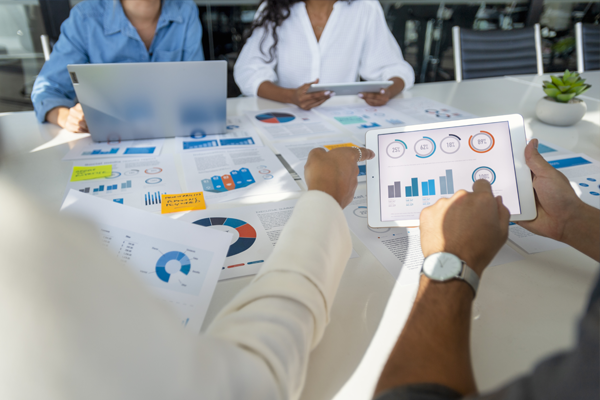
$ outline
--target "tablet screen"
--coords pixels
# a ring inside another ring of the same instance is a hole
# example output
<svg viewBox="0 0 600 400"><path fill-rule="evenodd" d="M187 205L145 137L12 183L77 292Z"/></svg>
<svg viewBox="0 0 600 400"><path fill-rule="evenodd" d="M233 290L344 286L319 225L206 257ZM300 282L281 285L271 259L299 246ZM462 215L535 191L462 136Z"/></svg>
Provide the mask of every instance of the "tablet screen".
<svg viewBox="0 0 600 400"><path fill-rule="evenodd" d="M512 214L521 214L516 174L513 157L512 144L508 121L484 124L410 132L383 134L378 136L379 157L381 221L418 220L422 209L433 204L441 197L451 197L457 190L464 189L470 191L475 180L486 179L491 183L494 194L503 196L503 202Z"/></svg>

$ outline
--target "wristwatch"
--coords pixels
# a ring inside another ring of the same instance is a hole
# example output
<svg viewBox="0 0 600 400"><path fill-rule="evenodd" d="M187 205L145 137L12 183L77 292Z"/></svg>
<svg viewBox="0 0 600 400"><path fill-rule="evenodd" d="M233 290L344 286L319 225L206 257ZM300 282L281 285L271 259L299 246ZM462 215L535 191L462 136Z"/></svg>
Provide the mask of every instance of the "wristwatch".
<svg viewBox="0 0 600 400"><path fill-rule="evenodd" d="M453 279L463 280L470 285L476 295L479 283L479 276L462 260L453 254L444 252L439 252L431 255L426 258L423 263L422 271L424 275L433 280L443 282Z"/></svg>

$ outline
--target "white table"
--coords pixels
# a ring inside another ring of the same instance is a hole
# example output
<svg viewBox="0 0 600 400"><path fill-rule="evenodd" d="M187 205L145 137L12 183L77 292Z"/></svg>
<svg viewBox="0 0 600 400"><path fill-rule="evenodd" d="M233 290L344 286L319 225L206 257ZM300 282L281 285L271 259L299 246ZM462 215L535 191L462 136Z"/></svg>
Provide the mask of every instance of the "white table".
<svg viewBox="0 0 600 400"><path fill-rule="evenodd" d="M480 389L489 390L527 371L540 359L552 352L572 346L576 338L575 325L582 311L598 268L597 263L569 248L531 255L514 248L526 257L523 261L489 268L483 278L480 291L474 306L474 314L479 316L472 324L472 353L476 378ZM368 399L389 352L408 315L416 292L415 286L395 287L389 273L354 235L353 244L360 257L349 261L332 312L332 320L320 345L312 354L303 399ZM588 112L582 121L570 128L552 127L537 121L534 116L535 103L544 93L536 85L540 77L520 76L516 77L420 84L402 96L424 96L481 116L517 113L524 115L529 136L542 138L568 149L600 159L600 97L588 92ZM59 209L71 168L71 163L61 161L73 136L50 125L37 125L32 112L0 114L0 133L5 154L0 168L43 204L55 210ZM205 327L227 302L250 281L250 277L219 282L207 315ZM228 99L228 115L238 115L250 110L285 107L281 104L254 98ZM362 102L356 97L338 97L330 100L327 105L341 105ZM584 73L592 83L600 81L600 72ZM169 140L162 151L173 152L173 142ZM285 195L264 199L272 202L290 196ZM219 206L226 207L241 204L236 202Z"/></svg>

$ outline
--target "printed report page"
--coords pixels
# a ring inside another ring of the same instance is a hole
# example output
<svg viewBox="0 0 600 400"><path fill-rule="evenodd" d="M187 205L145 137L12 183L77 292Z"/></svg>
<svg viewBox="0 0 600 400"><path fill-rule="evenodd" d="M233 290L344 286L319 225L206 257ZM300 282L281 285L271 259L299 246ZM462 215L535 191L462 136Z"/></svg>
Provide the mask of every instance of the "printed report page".
<svg viewBox="0 0 600 400"><path fill-rule="evenodd" d="M441 197L450 197L460 189L471 191L474 180L485 179L491 183L494 195L503 197L504 204L512 214L521 214L520 205L508 122L498 122L485 124L411 132L385 134L378 136L380 181L381 215L382 221L393 221L418 219L422 209L433 204Z"/></svg>

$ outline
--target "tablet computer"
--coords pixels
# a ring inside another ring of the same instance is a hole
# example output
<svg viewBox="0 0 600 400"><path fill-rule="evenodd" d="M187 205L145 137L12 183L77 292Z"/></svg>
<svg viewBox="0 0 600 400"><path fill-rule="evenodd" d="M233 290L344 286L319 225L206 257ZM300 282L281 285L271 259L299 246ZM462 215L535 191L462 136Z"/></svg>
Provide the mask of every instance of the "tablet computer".
<svg viewBox="0 0 600 400"><path fill-rule="evenodd" d="M368 82L356 82L348 83L326 84L312 84L306 93L311 93L323 91L331 91L336 93L336 95L356 95L360 93L378 93L381 89L385 89L394 83L391 81L372 81Z"/></svg>
<svg viewBox="0 0 600 400"><path fill-rule="evenodd" d="M374 130L366 132L366 147L374 151L376 155L374 159L367 161L368 225L374 228L419 226L420 211L443 197L449 198L460 189L471 191L474 180L483 179L490 181L494 195L501 195L505 205L511 213L511 221L533 220L537 214L530 170L525 163L524 151L527 143L523 118L519 115L508 115Z"/></svg>

